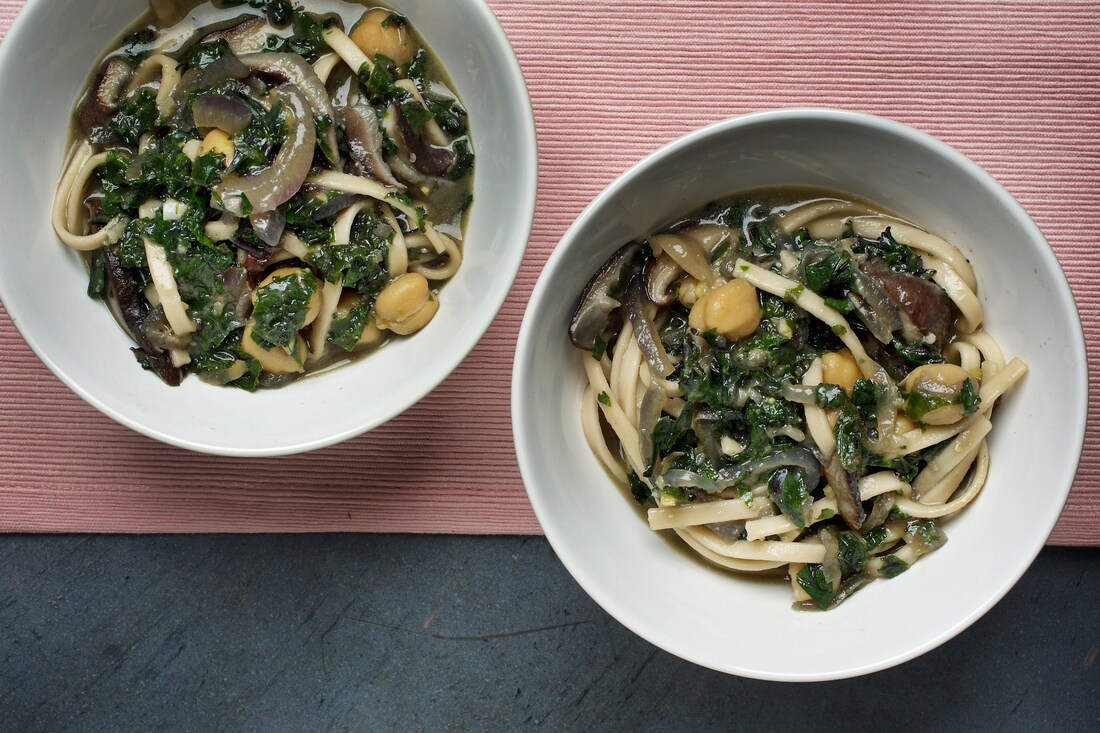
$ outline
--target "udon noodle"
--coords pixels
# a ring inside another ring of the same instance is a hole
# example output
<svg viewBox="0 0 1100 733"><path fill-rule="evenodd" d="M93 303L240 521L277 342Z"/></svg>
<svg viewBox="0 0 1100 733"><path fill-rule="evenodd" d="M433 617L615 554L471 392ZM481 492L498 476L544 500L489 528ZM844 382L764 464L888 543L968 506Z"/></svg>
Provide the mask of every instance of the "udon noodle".
<svg viewBox="0 0 1100 733"><path fill-rule="evenodd" d="M444 72L404 16L373 4L315 0L309 12L284 0L221 0L206 4L153 0L150 10L103 59L74 111L75 139L55 196L51 222L62 242L85 255L90 274L89 295L104 299L134 340L137 360L173 386L192 372L209 382L251 389L278 386L423 329L440 309L439 288L460 269L463 220L470 204L473 160L465 113Z"/></svg>
<svg viewBox="0 0 1100 733"><path fill-rule="evenodd" d="M830 609L876 578L892 578L947 541L940 522L967 507L983 489L990 463L987 442L995 403L1027 370L1019 359L1006 360L996 340L985 331L974 272L959 248L922 228L862 202L829 192L783 188L751 190L714 204L616 252L589 282L570 324L570 339L580 349L587 378L581 409L583 432L597 459L645 507L651 529L671 532L706 561L730 570L787 574L797 607Z"/></svg>

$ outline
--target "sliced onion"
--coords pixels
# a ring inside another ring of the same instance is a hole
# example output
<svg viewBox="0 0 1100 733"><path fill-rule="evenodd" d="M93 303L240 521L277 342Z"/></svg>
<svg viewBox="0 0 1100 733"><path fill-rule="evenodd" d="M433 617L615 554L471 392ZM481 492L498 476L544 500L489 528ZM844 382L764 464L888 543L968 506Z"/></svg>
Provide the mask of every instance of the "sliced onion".
<svg viewBox="0 0 1100 733"><path fill-rule="evenodd" d="M249 218L251 224L258 237L270 248L274 248L278 246L286 227L286 214L280 209L276 208L270 211L258 214L252 214Z"/></svg>
<svg viewBox="0 0 1100 733"><path fill-rule="evenodd" d="M640 270L631 279L624 294L623 305L635 332L635 336L651 372L662 379L667 377L674 371L674 365L664 348L655 325L646 312L647 301L644 294L643 277Z"/></svg>
<svg viewBox="0 0 1100 733"><path fill-rule="evenodd" d="M816 404L816 386L788 383L784 383L781 387L782 396L788 401L806 405L812 405Z"/></svg>
<svg viewBox="0 0 1100 733"><path fill-rule="evenodd" d="M234 95L218 94L210 94L195 98L192 107L192 115L196 126L206 128L219 128L228 133L233 134L245 129L252 120L253 114L251 107L240 98Z"/></svg>
<svg viewBox="0 0 1100 733"><path fill-rule="evenodd" d="M758 460L718 470L719 478L716 484L722 489L730 488L742 481L751 479L785 466L792 466L803 470L806 476L806 486L812 491L820 481L821 473L821 464L813 453L805 447L795 447Z"/></svg>
<svg viewBox="0 0 1100 733"><path fill-rule="evenodd" d="M825 553L822 565L822 569L825 580L830 583L834 591L839 590L841 579L841 572L839 558L839 543L831 528L825 527L818 532L818 537L825 549Z"/></svg>
<svg viewBox="0 0 1100 733"><path fill-rule="evenodd" d="M229 175L214 188L224 210L242 216L244 209L242 197L246 197L251 206L251 213L262 213L273 210L293 197L309 174L316 142L315 128L302 94L293 85L285 84L272 91L272 95L286 103L286 136L280 149L271 165L259 173L249 176Z"/></svg>
<svg viewBox="0 0 1100 733"><path fill-rule="evenodd" d="M885 344L891 343L893 332L902 328L901 312L896 304L877 281L861 272L858 267L852 266L852 271L855 287L863 302L855 305L857 314L877 340Z"/></svg>
<svg viewBox="0 0 1100 733"><path fill-rule="evenodd" d="M311 116L314 120L323 118L328 120L329 124L323 135L323 146L326 157L333 162L338 161L338 150L336 136L336 122L330 98L324 86L313 67L297 54L287 53L262 52L242 55L239 60L250 69L294 86L299 90L311 112Z"/></svg>
<svg viewBox="0 0 1100 733"><path fill-rule="evenodd" d="M661 474L660 478L664 485L680 488L695 488L710 493L717 493L721 489L713 480L699 473L682 469L670 469Z"/></svg>

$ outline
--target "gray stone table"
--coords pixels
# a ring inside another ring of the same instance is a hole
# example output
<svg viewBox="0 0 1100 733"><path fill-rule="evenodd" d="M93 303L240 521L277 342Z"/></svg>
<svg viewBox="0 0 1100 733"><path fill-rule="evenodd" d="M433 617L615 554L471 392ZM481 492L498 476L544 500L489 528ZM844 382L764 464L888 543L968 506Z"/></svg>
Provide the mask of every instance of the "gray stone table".
<svg viewBox="0 0 1100 733"><path fill-rule="evenodd" d="M705 731L801 730L1100 731L1100 550L1047 548L1015 589L985 617L952 641L910 663L866 677L830 683L782 684L736 678L694 666L649 645L610 618L574 583L543 538L344 535L301 536L0 537L0 731L17 731Z"/></svg>

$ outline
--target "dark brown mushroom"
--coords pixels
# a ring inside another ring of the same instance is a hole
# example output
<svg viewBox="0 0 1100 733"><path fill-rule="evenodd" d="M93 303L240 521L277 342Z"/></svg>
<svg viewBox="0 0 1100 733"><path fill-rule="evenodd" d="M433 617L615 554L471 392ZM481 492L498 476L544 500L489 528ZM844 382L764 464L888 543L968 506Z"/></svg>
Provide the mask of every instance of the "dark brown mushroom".
<svg viewBox="0 0 1100 733"><path fill-rule="evenodd" d="M199 39L198 43L209 43L224 39L233 53L237 55L258 52L264 47L267 37L266 21L263 17L251 14L243 14L232 19L213 24L204 28L207 32Z"/></svg>
<svg viewBox="0 0 1100 733"><path fill-rule="evenodd" d="M670 257L665 253L659 257L651 260L646 264L644 269L646 294L651 301L662 307L668 306L676 301L678 294L673 286L683 273L683 269Z"/></svg>
<svg viewBox="0 0 1100 733"><path fill-rule="evenodd" d="M350 158L350 170L358 176L372 178L386 185L405 190L405 185L396 179L383 157L383 138L376 114L371 107L364 105L356 105L340 109L339 113L344 126L345 138Z"/></svg>
<svg viewBox="0 0 1100 733"><path fill-rule="evenodd" d="M946 343L951 323L951 304L946 294L937 284L916 276L888 271L879 260L867 260L863 268L866 273L879 284L890 299L897 303L904 320L908 321L903 329L906 340L911 342L916 341L929 334L934 335L933 347L940 351Z"/></svg>
<svg viewBox="0 0 1100 733"><path fill-rule="evenodd" d="M392 110L396 117L397 126L405 148L409 154L409 160L418 171L427 175L439 177L445 175L450 168L454 161L454 155L450 150L433 145L426 140L422 134L417 133L407 119L400 107L394 106Z"/></svg>
<svg viewBox="0 0 1100 733"><path fill-rule="evenodd" d="M108 247L101 249L107 278L110 284L121 315L132 337L142 350L151 353L157 353L160 349L148 339L143 327L150 310L149 303L145 298L136 279L130 271L121 265L117 248Z"/></svg>
<svg viewBox="0 0 1100 733"><path fill-rule="evenodd" d="M590 351L594 348L596 339L606 327L611 313L622 304L616 299L621 296L633 270L634 260L641 247L638 243L632 242L622 247L613 254L589 281L582 294L570 322L569 333L572 343L578 348Z"/></svg>
<svg viewBox="0 0 1100 733"><path fill-rule="evenodd" d="M133 73L129 63L121 57L110 57L103 62L89 90L76 109L75 118L78 125L88 138L96 142L105 141L103 136L111 134L105 129L108 121L118 112L126 85Z"/></svg>

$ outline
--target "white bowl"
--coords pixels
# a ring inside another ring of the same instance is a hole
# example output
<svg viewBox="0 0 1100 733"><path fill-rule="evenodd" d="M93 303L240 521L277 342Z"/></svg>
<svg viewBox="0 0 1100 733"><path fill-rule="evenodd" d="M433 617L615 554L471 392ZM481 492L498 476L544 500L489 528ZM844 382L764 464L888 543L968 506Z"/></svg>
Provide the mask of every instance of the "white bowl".
<svg viewBox="0 0 1100 733"><path fill-rule="evenodd" d="M417 336L399 341L356 363L282 388L252 394L209 386L192 377L173 389L141 370L129 350L132 344L103 305L86 297L87 277L78 256L59 241L50 228L49 209L64 157L71 110L79 91L100 54L148 5L148 0L28 0L0 47L0 217L5 223L0 245L0 299L31 348L61 380L100 411L143 434L189 449L217 454L259 456L300 452L329 445L367 431L404 411L443 381L478 342L503 304L522 260L534 213L537 173L535 130L528 93L516 58L498 22L482 0L387 0L388 4L406 15L443 62L468 110L476 157L474 201L466 232L464 265L444 290L438 316ZM58 29L80 27L58 43Z"/></svg>
<svg viewBox="0 0 1100 733"><path fill-rule="evenodd" d="M521 472L537 517L560 559L585 590L614 617L651 643L690 661L727 673L772 680L808 681L857 676L904 662L953 637L986 612L1022 575L1049 536L1070 489L1082 444L1087 405L1085 347L1077 311L1062 271L1046 241L1020 205L976 164L941 142L901 124L871 116L823 109L793 109L753 114L712 125L681 138L637 164L600 194L565 234L537 282L519 335L512 387L514 436ZM692 560L650 529L629 498L610 480L590 452L580 429L579 400L585 382L579 354L566 337L571 313L588 278L617 247L713 200L745 188L781 184L827 186L856 194L886 206L961 245L973 262L990 332L997 336L1007 356L1026 360L1031 370L996 409L990 447L993 465L983 492L961 515L946 524L947 544L895 579L876 582L833 610L821 613L790 611L790 586L723 572Z"/></svg>

